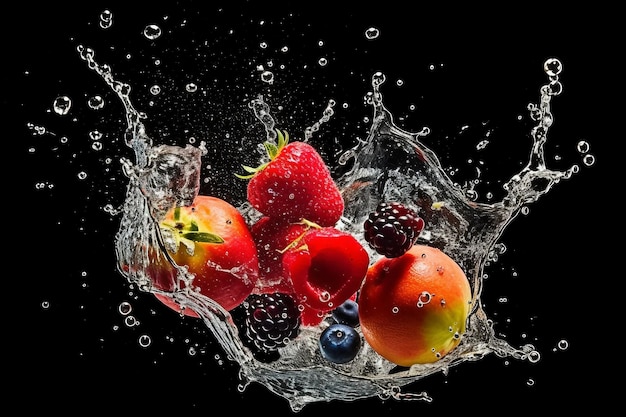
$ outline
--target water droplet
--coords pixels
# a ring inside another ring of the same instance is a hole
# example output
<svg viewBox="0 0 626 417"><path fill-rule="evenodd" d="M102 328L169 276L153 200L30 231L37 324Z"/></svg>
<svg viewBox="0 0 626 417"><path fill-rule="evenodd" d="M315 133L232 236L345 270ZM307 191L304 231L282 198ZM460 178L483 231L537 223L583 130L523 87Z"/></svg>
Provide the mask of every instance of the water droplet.
<svg viewBox="0 0 626 417"><path fill-rule="evenodd" d="M323 57L322 57L318 59L318 64L323 67L327 65L328 63L328 62L327 58Z"/></svg>
<svg viewBox="0 0 626 417"><path fill-rule="evenodd" d="M68 114L71 108L72 104L72 102L70 98L66 96L59 96L54 100L53 107L54 112L59 115L64 115Z"/></svg>
<svg viewBox="0 0 626 417"><path fill-rule="evenodd" d="M540 360L541 356L541 354L537 351L533 351L528 354L528 358L531 363L536 363Z"/></svg>
<svg viewBox="0 0 626 417"><path fill-rule="evenodd" d="M41 302L41 306L43 309L47 309L51 306L50 305L49 301L45 301L45 300Z"/></svg>
<svg viewBox="0 0 626 417"><path fill-rule="evenodd" d="M124 322L127 327L132 327L137 325L138 323L135 317L130 315L125 318Z"/></svg>
<svg viewBox="0 0 626 417"><path fill-rule="evenodd" d="M558 59L554 58L549 58L551 59L546 60L544 64L544 70L549 77L553 77L558 76L561 72L563 68L562 64Z"/></svg>
<svg viewBox="0 0 626 417"><path fill-rule="evenodd" d="M261 42L259 45L261 49L266 49L268 46L269 45L265 42Z"/></svg>
<svg viewBox="0 0 626 417"><path fill-rule="evenodd" d="M185 88L187 92L188 92L192 93L197 91L198 88L196 84L192 82L186 84Z"/></svg>
<svg viewBox="0 0 626 417"><path fill-rule="evenodd" d="M144 348L149 346L150 345L152 341L150 337L150 336L144 334L144 335L139 336L138 341L139 345Z"/></svg>
<svg viewBox="0 0 626 417"><path fill-rule="evenodd" d="M110 28L113 22L113 16L112 12L108 10L104 10L100 15L100 19L99 24L101 28L105 29Z"/></svg>
<svg viewBox="0 0 626 417"><path fill-rule="evenodd" d="M87 175L87 173L83 171L82 171L77 174L77 177L82 180L86 179Z"/></svg>
<svg viewBox="0 0 626 417"><path fill-rule="evenodd" d="M595 158L594 156L590 154L586 154L583 158L583 164L587 166L592 166L595 162Z"/></svg>
<svg viewBox="0 0 626 417"><path fill-rule="evenodd" d="M118 307L118 310L120 314L125 316L129 314L132 310L132 305L128 302L124 301L123 303L122 301Z"/></svg>
<svg viewBox="0 0 626 417"><path fill-rule="evenodd" d="M329 292L327 291L323 291L319 293L319 299L320 301L325 303L329 301L330 301L331 296Z"/></svg>
<svg viewBox="0 0 626 417"><path fill-rule="evenodd" d="M103 108L105 103L103 98L99 95L96 95L88 99L88 106L92 109L96 110L101 109Z"/></svg>
<svg viewBox="0 0 626 417"><path fill-rule="evenodd" d="M587 153L590 149L590 145L587 141L583 140L582 140L577 143L577 148L578 152L583 153Z"/></svg>
<svg viewBox="0 0 626 417"><path fill-rule="evenodd" d="M274 80L274 74L270 71L265 71L261 73L261 80L269 84L273 84Z"/></svg>
<svg viewBox="0 0 626 417"><path fill-rule="evenodd" d="M535 383L534 379L530 378L529 378L526 383L529 386L533 386Z"/></svg>
<svg viewBox="0 0 626 417"><path fill-rule="evenodd" d="M101 139L103 135L100 131L96 130L92 130L94 131L90 131L89 134L90 139L94 140L99 140Z"/></svg>
<svg viewBox="0 0 626 417"><path fill-rule="evenodd" d="M371 40L378 38L380 36L380 32L378 28L374 27L369 27L371 28L366 29L365 34L366 39Z"/></svg>
<svg viewBox="0 0 626 417"><path fill-rule="evenodd" d="M395 314L397 314L399 312L399 308L396 306L395 305L392 309L392 313Z"/></svg>
<svg viewBox="0 0 626 417"><path fill-rule="evenodd" d="M152 95L156 95L160 94L161 90L161 87L158 85L152 85L149 90Z"/></svg>
<svg viewBox="0 0 626 417"><path fill-rule="evenodd" d="M285 53L288 52L289 49L288 46L284 46L281 48L281 52Z"/></svg>
<svg viewBox="0 0 626 417"><path fill-rule="evenodd" d="M567 340L563 339L561 339L557 344L557 348L560 350L565 350L569 348L569 343Z"/></svg>
<svg viewBox="0 0 626 417"><path fill-rule="evenodd" d="M162 32L160 27L156 25L152 24L148 25L144 28L143 34L146 38L150 40L154 40L160 37Z"/></svg>

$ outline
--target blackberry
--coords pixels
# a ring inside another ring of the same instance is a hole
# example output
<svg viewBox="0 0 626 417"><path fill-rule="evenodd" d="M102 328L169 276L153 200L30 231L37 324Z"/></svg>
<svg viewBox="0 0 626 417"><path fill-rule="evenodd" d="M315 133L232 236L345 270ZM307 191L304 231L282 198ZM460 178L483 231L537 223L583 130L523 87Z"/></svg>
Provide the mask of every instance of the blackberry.
<svg viewBox="0 0 626 417"><path fill-rule="evenodd" d="M280 293L264 294L251 294L244 303L245 313L245 334L247 339L245 344L252 349L254 354L269 360L277 359L276 355L271 355L279 348L284 346L299 334L300 326L300 314L295 301L289 294Z"/></svg>
<svg viewBox="0 0 626 417"><path fill-rule="evenodd" d="M415 243L420 233L424 227L424 220L417 215L417 213L399 202L381 202L377 207L375 211L369 214L368 218L364 223L364 236L370 247L380 254L390 258L399 257L411 248Z"/></svg>

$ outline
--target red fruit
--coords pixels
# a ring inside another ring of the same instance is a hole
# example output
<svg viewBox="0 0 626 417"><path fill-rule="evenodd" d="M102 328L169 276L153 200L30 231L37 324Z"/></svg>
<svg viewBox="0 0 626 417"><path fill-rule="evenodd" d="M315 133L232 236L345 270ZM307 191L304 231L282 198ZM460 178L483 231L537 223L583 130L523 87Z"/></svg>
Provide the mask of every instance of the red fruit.
<svg viewBox="0 0 626 417"><path fill-rule="evenodd" d="M269 217L263 217L254 224L251 228L251 232L257 248L259 264L259 278L254 293L273 293L277 292L289 294L293 293L293 287L289 278L283 270L282 257L287 248L297 240L309 227L304 223L283 223Z"/></svg>
<svg viewBox="0 0 626 417"><path fill-rule="evenodd" d="M250 204L262 214L286 223L296 223L305 218L323 227L335 225L343 213L344 203L342 196L330 173L329 169L315 148L305 142L296 142L288 143L288 135L278 131L278 145L266 142L265 145L270 161L257 168L243 167L250 175L238 177L250 180L247 187L247 197Z"/></svg>
<svg viewBox="0 0 626 417"><path fill-rule="evenodd" d="M330 311L351 297L360 287L366 275L369 264L369 256L361 244L351 235L331 227L316 229L311 229L302 236L297 247L288 250L283 257L283 265L290 278L299 302L310 309L322 312Z"/></svg>
<svg viewBox="0 0 626 417"><path fill-rule="evenodd" d="M256 247L245 220L236 208L225 201L215 197L198 195L190 206L173 208L166 215L160 226L168 252L174 262L180 266L185 266L194 277L190 284L192 290L200 293L214 300L227 310L231 310L241 304L252 291L258 281L259 269ZM148 269L155 288L167 292L175 291L177 286L171 265L160 256ZM160 301L177 311L181 311L181 307L165 295L155 294ZM181 312L187 315L197 317L196 312L186 309ZM182 282L178 285L183 288L186 284Z"/></svg>

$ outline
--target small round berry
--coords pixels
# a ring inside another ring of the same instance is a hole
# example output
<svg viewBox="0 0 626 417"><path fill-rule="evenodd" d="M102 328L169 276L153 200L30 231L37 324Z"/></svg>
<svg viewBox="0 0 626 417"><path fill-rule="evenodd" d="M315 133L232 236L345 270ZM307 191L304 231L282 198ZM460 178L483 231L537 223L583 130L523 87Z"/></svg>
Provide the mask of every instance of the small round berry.
<svg viewBox="0 0 626 417"><path fill-rule="evenodd" d="M327 360L334 363L342 364L351 361L357 354L361 346L361 338L357 331L352 327L344 324L334 323L325 329L320 336L319 343L321 354Z"/></svg>
<svg viewBox="0 0 626 417"><path fill-rule="evenodd" d="M358 306L357 302L351 299L348 299L332 311L332 316L335 322L348 325L348 326L355 327L359 325Z"/></svg>
<svg viewBox="0 0 626 417"><path fill-rule="evenodd" d="M418 216L416 212L399 202L381 202L377 207L375 211L370 214L364 223L364 232L365 238L371 248L377 251L376 252L389 258L399 257L411 248L416 242L419 235L424 227L424 220Z"/></svg>

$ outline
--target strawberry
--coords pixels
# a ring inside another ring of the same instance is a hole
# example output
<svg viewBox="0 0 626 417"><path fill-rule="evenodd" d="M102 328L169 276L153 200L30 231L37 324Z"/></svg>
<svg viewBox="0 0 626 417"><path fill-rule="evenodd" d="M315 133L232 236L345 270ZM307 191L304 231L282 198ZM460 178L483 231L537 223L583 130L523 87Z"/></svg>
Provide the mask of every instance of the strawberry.
<svg viewBox="0 0 626 417"><path fill-rule="evenodd" d="M236 175L240 178L249 180L247 187L247 199L252 206L264 215L288 223L297 223L303 218L322 226L334 226L344 211L344 202L342 196L330 173L329 169L315 148L304 142L289 142L288 134L277 131L277 144L270 142L263 143L268 155L269 161L256 168L242 166L249 175Z"/></svg>

